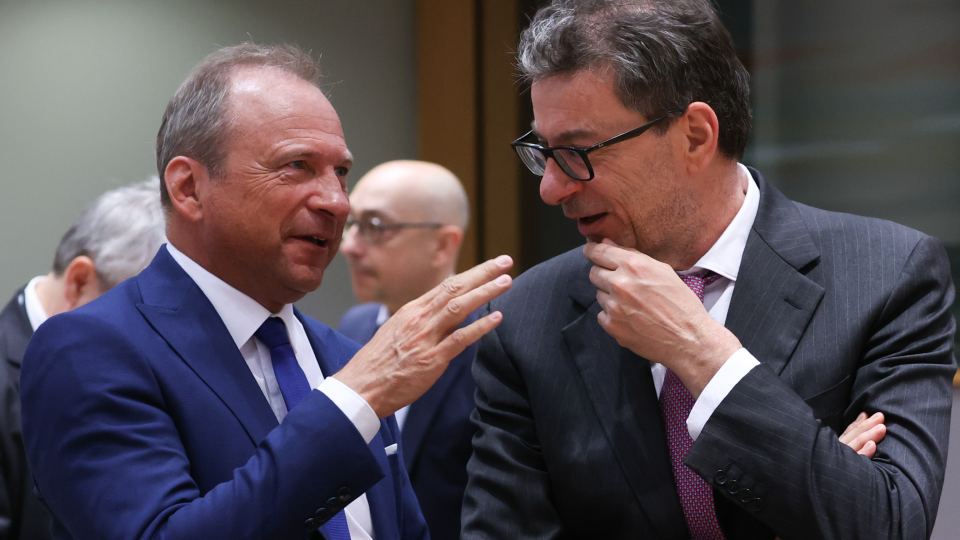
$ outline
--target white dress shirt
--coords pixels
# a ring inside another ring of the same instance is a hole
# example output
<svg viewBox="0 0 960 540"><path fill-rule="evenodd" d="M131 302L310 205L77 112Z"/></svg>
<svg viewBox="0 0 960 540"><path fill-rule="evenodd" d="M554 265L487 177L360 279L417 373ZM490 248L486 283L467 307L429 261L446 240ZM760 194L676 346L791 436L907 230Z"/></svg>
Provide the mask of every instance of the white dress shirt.
<svg viewBox="0 0 960 540"><path fill-rule="evenodd" d="M31 327L35 332L41 324L47 320L48 316L40 301L36 291L37 284L47 278L45 276L36 276L26 285L23 295L20 301L26 310Z"/></svg>
<svg viewBox="0 0 960 540"><path fill-rule="evenodd" d="M269 348L253 335L268 317L275 316L283 320L288 332L293 350L311 388L325 393L349 418L368 444L379 430L380 422L374 411L364 399L346 385L331 377L324 378L316 357L302 324L295 316L291 304L284 305L278 313L272 313L250 297L215 276L168 243L166 247L171 256L194 281L216 310L234 341L279 423L288 412L275 376ZM369 504L364 493L344 508L351 540L372 540L374 536Z"/></svg>
<svg viewBox="0 0 960 540"><path fill-rule="evenodd" d="M739 163L740 178L747 178L747 192L741 208L717 241L693 267L678 274L684 275L709 270L722 276L704 288L703 303L710 317L724 325L727 316L748 236L756 217L759 206L759 190L745 166ZM716 408L742 378L759 363L745 348L741 348L730 357L707 384L696 401L686 422L691 436L694 442ZM652 363L651 368L658 398L664 380L666 368L662 364Z"/></svg>

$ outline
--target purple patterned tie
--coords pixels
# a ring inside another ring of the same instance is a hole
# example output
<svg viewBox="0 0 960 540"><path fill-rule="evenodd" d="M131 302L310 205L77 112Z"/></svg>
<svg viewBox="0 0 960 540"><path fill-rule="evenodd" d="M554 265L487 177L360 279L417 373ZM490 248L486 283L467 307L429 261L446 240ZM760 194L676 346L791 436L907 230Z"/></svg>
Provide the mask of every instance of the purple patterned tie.
<svg viewBox="0 0 960 540"><path fill-rule="evenodd" d="M271 359L276 379L288 411L292 411L309 393L311 389L305 375L300 367L289 339L286 327L282 319L275 317L269 317L255 333L256 337L270 349ZM326 522L326 528L331 540L351 540L344 512L340 511Z"/></svg>
<svg viewBox="0 0 960 540"><path fill-rule="evenodd" d="M724 536L717 521L713 495L711 486L683 463L693 444L686 422L695 401L675 374L668 368L660 393L661 412L665 423L672 467L685 518L693 540L723 540ZM704 287L722 277L712 272L708 272L702 276L691 275L679 276L698 297L703 302Z"/></svg>

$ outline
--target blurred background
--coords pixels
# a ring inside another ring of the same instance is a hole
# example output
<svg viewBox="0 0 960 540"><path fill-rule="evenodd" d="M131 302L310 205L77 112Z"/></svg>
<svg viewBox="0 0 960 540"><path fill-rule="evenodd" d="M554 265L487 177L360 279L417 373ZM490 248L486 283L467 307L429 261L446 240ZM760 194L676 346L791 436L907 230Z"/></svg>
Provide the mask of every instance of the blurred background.
<svg viewBox="0 0 960 540"><path fill-rule="evenodd" d="M507 144L526 130L532 117L528 89L515 80L511 57L520 31L540 3L534 0L272 0L170 0L163 2L104 0L0 0L0 289L0 295L11 295L32 276L48 273L59 238L82 209L103 191L155 175L154 140L166 102L192 66L217 47L245 41L295 43L321 56L328 95L340 115L349 146L357 158L352 181L380 162L415 157L444 164L462 178L472 202L474 218L462 254L461 267L504 252L515 256L518 272L583 243L573 223L539 200L537 179L524 170ZM960 2L953 0L715 0L752 77L754 130L745 160L791 198L818 207L894 220L939 238L950 254L955 281L960 281ZM319 290L298 303L302 310L333 326L354 302L345 263L338 256ZM960 532L960 412L954 413L953 455L934 539L956 539Z"/></svg>

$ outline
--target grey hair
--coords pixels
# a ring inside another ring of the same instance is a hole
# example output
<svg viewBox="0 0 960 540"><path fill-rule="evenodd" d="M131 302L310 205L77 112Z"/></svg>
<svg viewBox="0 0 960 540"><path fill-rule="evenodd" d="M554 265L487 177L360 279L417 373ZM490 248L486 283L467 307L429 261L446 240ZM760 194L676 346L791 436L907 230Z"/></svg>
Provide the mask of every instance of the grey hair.
<svg viewBox="0 0 960 540"><path fill-rule="evenodd" d="M557 74L593 69L612 69L616 96L625 107L650 119L666 116L672 118L682 116L691 102L702 101L711 106L719 118L719 152L730 158L742 159L751 128L749 75L737 57L731 36L723 26L709 0L555 0L537 12L529 27L522 33L518 56L518 68L522 76L532 83ZM660 123L654 131L663 134L669 127L669 123Z"/></svg>
<svg viewBox="0 0 960 540"><path fill-rule="evenodd" d="M171 203L164 180L165 169L172 159L178 156L188 156L205 166L212 178L224 178L228 144L233 120L227 117L229 86L232 76L240 67L277 69L306 81L319 88L321 75L318 63L311 55L292 45L257 45L250 42L220 49L207 56L194 68L169 101L157 136L156 153L162 204L169 209Z"/></svg>
<svg viewBox="0 0 960 540"><path fill-rule="evenodd" d="M62 238L57 248L53 264L53 271L56 276L62 276L70 262L80 255L88 256L94 262L102 292L125 280L136 275L150 263L162 244L166 242L164 213L159 198L159 178L153 177L148 180L108 191L100 196L83 211Z"/></svg>

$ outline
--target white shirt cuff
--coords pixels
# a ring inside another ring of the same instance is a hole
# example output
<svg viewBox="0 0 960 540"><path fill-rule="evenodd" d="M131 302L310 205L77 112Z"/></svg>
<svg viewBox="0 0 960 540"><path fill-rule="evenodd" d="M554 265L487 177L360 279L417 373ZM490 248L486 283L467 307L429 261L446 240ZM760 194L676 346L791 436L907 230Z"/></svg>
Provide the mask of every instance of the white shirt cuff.
<svg viewBox="0 0 960 540"><path fill-rule="evenodd" d="M746 374L759 363L744 347L734 353L721 367L705 387L696 401L686 422L691 438L696 441L704 426L720 403Z"/></svg>
<svg viewBox="0 0 960 540"><path fill-rule="evenodd" d="M368 445L379 431L380 422L375 412L363 398L352 389L340 381L332 377L327 377L318 387L347 417L354 425Z"/></svg>

